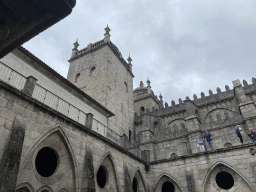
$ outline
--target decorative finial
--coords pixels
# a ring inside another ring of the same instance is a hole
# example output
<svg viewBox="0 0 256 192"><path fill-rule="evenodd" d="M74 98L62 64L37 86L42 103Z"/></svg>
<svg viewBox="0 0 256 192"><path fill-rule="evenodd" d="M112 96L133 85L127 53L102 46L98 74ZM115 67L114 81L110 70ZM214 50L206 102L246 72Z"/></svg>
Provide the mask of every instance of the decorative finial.
<svg viewBox="0 0 256 192"><path fill-rule="evenodd" d="M173 106L175 106L175 101L173 99L171 102L172 107Z"/></svg>
<svg viewBox="0 0 256 192"><path fill-rule="evenodd" d="M225 85L226 92L227 91L231 90L230 89L228 85Z"/></svg>
<svg viewBox="0 0 256 192"><path fill-rule="evenodd" d="M140 87L143 87L144 85L144 84L141 80L140 82Z"/></svg>
<svg viewBox="0 0 256 192"><path fill-rule="evenodd" d="M191 100L190 99L187 95L185 99L187 100Z"/></svg>
<svg viewBox="0 0 256 192"><path fill-rule="evenodd" d="M179 104L182 104L182 100L183 99L179 98Z"/></svg>
<svg viewBox="0 0 256 192"><path fill-rule="evenodd" d="M248 86L248 82L245 80L243 80L243 82L244 86Z"/></svg>
<svg viewBox="0 0 256 192"><path fill-rule="evenodd" d="M108 23L106 28L105 29L105 33L106 31L105 36L107 33L108 35L110 31L111 31L109 27L108 28Z"/></svg>
<svg viewBox="0 0 256 192"><path fill-rule="evenodd" d="M194 100L198 99L197 98L197 95L195 93L193 96Z"/></svg>
<svg viewBox="0 0 256 192"><path fill-rule="evenodd" d="M76 41L73 45L74 45L74 49L77 49L79 45L78 41L78 37Z"/></svg>
<svg viewBox="0 0 256 192"><path fill-rule="evenodd" d="M129 53L129 56L127 60L128 60L128 64L131 64L132 59L131 58Z"/></svg>
<svg viewBox="0 0 256 192"><path fill-rule="evenodd" d="M160 100L161 102L163 97L161 94L161 92L159 96Z"/></svg>
<svg viewBox="0 0 256 192"><path fill-rule="evenodd" d="M212 96L213 94L213 92L210 88L209 90L209 95Z"/></svg>
<svg viewBox="0 0 256 192"><path fill-rule="evenodd" d="M151 83L149 79L146 81L148 85L148 87L150 87L150 83Z"/></svg>
<svg viewBox="0 0 256 192"><path fill-rule="evenodd" d="M168 106L168 103L166 101L165 103L165 108L169 107Z"/></svg>
<svg viewBox="0 0 256 192"><path fill-rule="evenodd" d="M216 89L217 93L221 93L221 90L218 86Z"/></svg>
<svg viewBox="0 0 256 192"><path fill-rule="evenodd" d="M256 84L256 78L252 77L252 83L255 84Z"/></svg>
<svg viewBox="0 0 256 192"><path fill-rule="evenodd" d="M205 95L202 91L201 94L201 98L205 98Z"/></svg>

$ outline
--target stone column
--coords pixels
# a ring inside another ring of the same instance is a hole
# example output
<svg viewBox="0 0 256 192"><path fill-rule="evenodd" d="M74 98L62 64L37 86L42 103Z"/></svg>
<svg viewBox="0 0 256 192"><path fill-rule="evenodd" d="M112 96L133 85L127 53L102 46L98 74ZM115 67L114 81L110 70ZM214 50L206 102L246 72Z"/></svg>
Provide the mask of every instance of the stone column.
<svg viewBox="0 0 256 192"><path fill-rule="evenodd" d="M93 119L93 114L89 113L88 113L86 117L86 122L85 126L90 129L92 129Z"/></svg>
<svg viewBox="0 0 256 192"><path fill-rule="evenodd" d="M124 167L124 190L122 191L127 192L133 192L132 183L129 175L128 168L126 164L125 163L123 169Z"/></svg>
<svg viewBox="0 0 256 192"><path fill-rule="evenodd" d="M0 161L0 191L2 192L6 192L15 191L17 178L18 176L19 171L20 161L24 139L26 127L25 123L26 119L22 116L16 115L13 125L12 130L11 136L6 148Z"/></svg>
<svg viewBox="0 0 256 192"><path fill-rule="evenodd" d="M22 92L30 96L32 96L36 83L37 79L35 77L31 76L30 76L28 77L27 77L24 87L22 90Z"/></svg>
<svg viewBox="0 0 256 192"><path fill-rule="evenodd" d="M82 175L82 181L81 192L96 192L95 186L94 173L93 159L92 152L91 148L87 146L86 149L86 153L84 159L84 165Z"/></svg>
<svg viewBox="0 0 256 192"><path fill-rule="evenodd" d="M189 153L195 153L199 152L199 149L196 147L197 145L198 136L202 137L201 136L200 122L197 116L196 115L196 107L194 103L187 97L186 100L184 100L187 116L185 119L185 126L188 132L188 142L189 144L187 145Z"/></svg>

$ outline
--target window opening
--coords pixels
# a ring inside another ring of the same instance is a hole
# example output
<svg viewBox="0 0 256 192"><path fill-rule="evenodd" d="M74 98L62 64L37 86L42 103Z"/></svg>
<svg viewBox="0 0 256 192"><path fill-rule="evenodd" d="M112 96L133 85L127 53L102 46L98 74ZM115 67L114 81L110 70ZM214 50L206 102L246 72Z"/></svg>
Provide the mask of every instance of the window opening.
<svg viewBox="0 0 256 192"><path fill-rule="evenodd" d="M48 147L43 147L38 153L36 157L35 163L36 169L39 174L44 177L48 177L52 175L55 171L57 167L58 159L57 154L52 149Z"/></svg>
<svg viewBox="0 0 256 192"><path fill-rule="evenodd" d="M80 77L80 73L77 73L75 77L75 82L76 84L79 77Z"/></svg>
<svg viewBox="0 0 256 192"><path fill-rule="evenodd" d="M134 178L133 181L133 192L137 192L138 187L138 183L136 178Z"/></svg>
<svg viewBox="0 0 256 192"><path fill-rule="evenodd" d="M126 93L128 93L128 86L126 82L124 82L125 86Z"/></svg>
<svg viewBox="0 0 256 192"><path fill-rule="evenodd" d="M140 109L141 114L144 114L145 113L145 109L146 108L142 107Z"/></svg>
<svg viewBox="0 0 256 192"><path fill-rule="evenodd" d="M100 188L104 188L105 184L106 186L107 178L107 172L104 166L100 166L100 167L97 173L97 182Z"/></svg>
<svg viewBox="0 0 256 192"><path fill-rule="evenodd" d="M174 185L170 182L165 182L162 186L162 192L174 192L175 190L175 189Z"/></svg>
<svg viewBox="0 0 256 192"><path fill-rule="evenodd" d="M131 142L131 138L132 132L133 131L129 130L129 142Z"/></svg>
<svg viewBox="0 0 256 192"><path fill-rule="evenodd" d="M227 190L232 188L234 184L234 180L232 175L231 174L227 172L222 171L217 174L215 179L218 186L222 189Z"/></svg>
<svg viewBox="0 0 256 192"><path fill-rule="evenodd" d="M92 67L90 71L90 76L92 76L92 73L95 71L96 67Z"/></svg>

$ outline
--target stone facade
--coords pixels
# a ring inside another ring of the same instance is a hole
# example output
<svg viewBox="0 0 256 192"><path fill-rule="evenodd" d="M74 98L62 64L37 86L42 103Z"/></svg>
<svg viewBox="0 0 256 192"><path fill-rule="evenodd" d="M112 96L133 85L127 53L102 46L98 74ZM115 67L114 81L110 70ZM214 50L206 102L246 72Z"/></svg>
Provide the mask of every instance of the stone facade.
<svg viewBox="0 0 256 192"><path fill-rule="evenodd" d="M115 114L115 117L110 118L108 124L114 131L121 135L124 134L129 135L129 130L133 130L133 116L134 112L133 105L134 102L133 97L133 75L129 66L123 58L117 47L109 40L110 36L108 33L106 38L93 44L89 44L86 48L79 51L77 49L78 44L75 44L70 62L70 66L67 79L96 100Z"/></svg>
<svg viewBox="0 0 256 192"><path fill-rule="evenodd" d="M252 78L252 85L243 80L243 86L239 80L233 81L233 90L226 86L226 91L221 91L218 87L216 95L209 89L209 97L202 93L199 99L195 94L192 101L188 96L177 104L172 100L171 106L163 103L162 96L155 96L148 79L146 88L141 81L140 87L133 90L131 57L126 64L118 50L110 40L109 30L107 26L104 39L94 44L89 44L87 48L77 51L78 42L74 43L68 76L69 82L23 48L18 48L1 60L0 71L0 171L0 191L35 192L155 192L213 192L217 191L248 192L256 192L256 146L247 135L250 128L256 129L256 80ZM206 130L211 133L213 140L213 151L204 143L206 151L200 151L197 145L198 137L203 137ZM235 131L237 124L241 126L244 143L240 143Z"/></svg>

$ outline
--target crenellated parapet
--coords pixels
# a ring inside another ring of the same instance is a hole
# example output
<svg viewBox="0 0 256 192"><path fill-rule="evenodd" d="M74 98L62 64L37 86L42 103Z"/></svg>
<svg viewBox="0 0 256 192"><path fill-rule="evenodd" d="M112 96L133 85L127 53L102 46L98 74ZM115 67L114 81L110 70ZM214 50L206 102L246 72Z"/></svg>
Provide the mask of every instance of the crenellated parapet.
<svg viewBox="0 0 256 192"><path fill-rule="evenodd" d="M78 39L74 44L74 48L72 50L72 55L69 61L70 62L79 58L83 56L93 52L102 48L106 46L108 46L113 52L119 60L127 69L134 78L134 76L132 72L131 64L129 61L130 56L129 55L128 61L129 63L126 62L122 55L122 54L116 46L115 44L110 41L110 36L109 31L110 33L110 28L107 26L105 29L104 39L101 40L94 43L90 43L84 48L80 50L77 49L79 45L78 43Z"/></svg>

